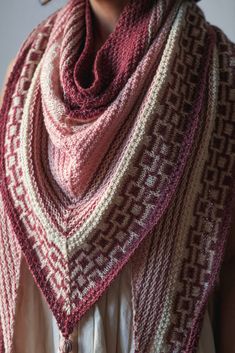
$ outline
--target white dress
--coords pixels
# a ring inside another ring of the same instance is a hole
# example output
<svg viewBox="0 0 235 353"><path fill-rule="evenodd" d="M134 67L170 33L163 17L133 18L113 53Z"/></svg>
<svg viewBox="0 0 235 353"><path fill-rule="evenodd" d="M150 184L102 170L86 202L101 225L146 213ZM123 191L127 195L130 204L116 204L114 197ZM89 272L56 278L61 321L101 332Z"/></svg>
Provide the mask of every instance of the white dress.
<svg viewBox="0 0 235 353"><path fill-rule="evenodd" d="M73 353L134 353L134 346L131 323L132 319L130 281L130 267L126 266L98 300L83 317L73 333ZM20 281L19 298L16 315L14 343L13 353L57 353L59 342L59 331L54 317L51 312L47 303L36 285L24 259L22 260L22 272ZM199 343L198 353L215 353L213 334L209 315L207 310L205 315Z"/></svg>

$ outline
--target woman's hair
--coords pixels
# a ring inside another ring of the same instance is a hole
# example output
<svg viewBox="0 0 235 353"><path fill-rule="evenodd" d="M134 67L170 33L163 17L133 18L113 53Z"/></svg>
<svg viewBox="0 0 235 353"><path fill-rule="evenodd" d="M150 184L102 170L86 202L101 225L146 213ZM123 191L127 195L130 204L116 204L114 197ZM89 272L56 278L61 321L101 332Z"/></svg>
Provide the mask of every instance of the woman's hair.
<svg viewBox="0 0 235 353"><path fill-rule="evenodd" d="M52 0L39 0L42 6L43 5L44 5L50 2Z"/></svg>

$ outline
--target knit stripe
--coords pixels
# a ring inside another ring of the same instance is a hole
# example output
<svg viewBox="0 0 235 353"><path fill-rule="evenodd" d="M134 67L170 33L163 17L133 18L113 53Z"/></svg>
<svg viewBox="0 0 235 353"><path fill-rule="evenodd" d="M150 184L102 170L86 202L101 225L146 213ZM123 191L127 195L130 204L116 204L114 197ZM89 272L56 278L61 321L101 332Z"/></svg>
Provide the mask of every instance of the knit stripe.
<svg viewBox="0 0 235 353"><path fill-rule="evenodd" d="M192 206L195 202L195 198L197 197L198 189L198 184L201 178L206 157L207 157L207 147L209 143L213 127L214 121L215 106L217 97L217 88L216 86L217 72L215 69L210 83L211 85L210 91L211 103L208 108L207 114L208 118L206 122L206 126L203 127L202 131L205 135L200 136L200 147L195 152L195 165L189 169L189 172L195 168L197 172L189 177L187 172L186 174L187 178L185 178L185 192L184 196L185 198L182 203L185 205L182 212L174 217L179 220L178 223L176 240L177 242L174 247L175 251L171 261L171 269L167 272L170 274L168 287L169 289L169 296L164 298L164 304L163 317L166 317L167 313L173 312L176 294L170 288L177 288L177 281L182 275L182 271L184 268L183 262L185 258L183 252L187 245L185 242L191 231L191 226L190 222L192 222L193 216L188 210L193 210ZM169 351L169 346L162 347L159 338L159 332L156 332L155 336L155 340L152 348L152 352ZM182 347L184 343L184 340L180 334L181 331L177 323L177 334L174 338L174 347L178 346L178 352L182 351ZM167 327L172 327L174 322L176 322L173 316L168 314L168 322L166 322ZM189 192L187 186L190 185L191 192ZM187 309L192 311L192 305ZM190 315L187 320L190 322ZM205 290L207 287L205 283ZM184 338L187 340L188 336ZM177 337L178 334L178 341Z"/></svg>
<svg viewBox="0 0 235 353"><path fill-rule="evenodd" d="M16 241L15 237L14 232L8 219L6 216L1 214L1 222L0 239L1 243L0 252L0 262L5 265L0 267L0 295L1 299L0 312L1 323L3 323L2 330L4 350L5 353L11 352L14 327L13 323L14 319L17 295L17 290L19 283L21 253L19 245ZM0 199L1 211L3 208L2 198ZM10 285L8 284L10 279Z"/></svg>

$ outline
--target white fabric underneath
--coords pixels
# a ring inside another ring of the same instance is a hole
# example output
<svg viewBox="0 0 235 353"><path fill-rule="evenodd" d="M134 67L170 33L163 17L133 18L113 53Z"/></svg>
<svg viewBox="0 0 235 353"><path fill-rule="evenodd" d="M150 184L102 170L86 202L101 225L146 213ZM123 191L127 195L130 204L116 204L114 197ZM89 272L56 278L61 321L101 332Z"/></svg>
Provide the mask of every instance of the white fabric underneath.
<svg viewBox="0 0 235 353"><path fill-rule="evenodd" d="M73 353L134 353L134 345L132 327L132 314L130 272L130 267L127 265L120 273L99 299L83 317L73 332ZM16 314L14 344L13 353L57 353L59 344L59 331L54 317L51 312L47 303L36 285L24 259L22 261L19 298ZM215 353L213 334L208 310L206 310L197 353Z"/></svg>

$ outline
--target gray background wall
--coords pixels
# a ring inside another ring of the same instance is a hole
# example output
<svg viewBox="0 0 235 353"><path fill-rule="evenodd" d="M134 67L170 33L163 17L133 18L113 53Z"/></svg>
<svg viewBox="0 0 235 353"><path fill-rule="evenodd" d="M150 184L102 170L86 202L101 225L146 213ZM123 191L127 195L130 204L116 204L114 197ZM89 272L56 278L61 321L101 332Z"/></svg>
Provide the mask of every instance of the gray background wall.
<svg viewBox="0 0 235 353"><path fill-rule="evenodd" d="M6 69L10 60L14 57L20 45L32 29L43 19L55 10L65 4L67 0L55 0L43 7L40 5L39 0L0 0L0 88L2 85ZM199 4L206 14L208 21L222 28L229 37L229 38L235 42L235 0L201 0Z"/></svg>

